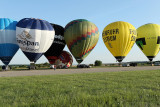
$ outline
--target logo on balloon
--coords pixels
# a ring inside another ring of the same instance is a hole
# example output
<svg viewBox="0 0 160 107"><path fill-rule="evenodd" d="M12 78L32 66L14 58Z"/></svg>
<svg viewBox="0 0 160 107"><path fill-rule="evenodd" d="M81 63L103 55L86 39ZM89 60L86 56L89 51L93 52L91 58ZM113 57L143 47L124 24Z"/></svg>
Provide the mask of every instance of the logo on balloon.
<svg viewBox="0 0 160 107"><path fill-rule="evenodd" d="M136 37L132 35L131 37L131 41L136 41Z"/></svg>
<svg viewBox="0 0 160 107"><path fill-rule="evenodd" d="M112 36L109 36L103 37L104 42L115 41L116 39L116 35Z"/></svg>
<svg viewBox="0 0 160 107"><path fill-rule="evenodd" d="M21 44L21 48L23 51L34 52L38 52L39 50L39 44L40 46L39 42L35 42L33 37L28 33L30 32L24 31L20 34L16 36L18 37L16 38L17 40L17 42L20 46Z"/></svg>
<svg viewBox="0 0 160 107"><path fill-rule="evenodd" d="M130 34L132 34L131 39L131 41L136 41L136 36L133 35L137 35L137 33L135 29L130 29Z"/></svg>
<svg viewBox="0 0 160 107"><path fill-rule="evenodd" d="M60 35L56 35L53 37L60 40L64 40L64 37Z"/></svg>
<svg viewBox="0 0 160 107"><path fill-rule="evenodd" d="M55 43L63 45L64 45L66 44L62 41L64 41L64 37L60 35L55 35L54 38L55 39L54 42ZM59 40L56 40L57 39ZM60 40L61 40L61 41L60 42Z"/></svg>
<svg viewBox="0 0 160 107"><path fill-rule="evenodd" d="M108 42L109 47L112 48L112 47L111 43Z"/></svg>
<svg viewBox="0 0 160 107"><path fill-rule="evenodd" d="M17 41L19 44L22 44L24 46L26 45L26 46L30 46L31 45L31 46L39 46L39 42L32 42L28 40L33 39L33 37L27 31L23 31L20 35L18 35L19 38L17 38ZM20 38L20 39L19 39Z"/></svg>
<svg viewBox="0 0 160 107"><path fill-rule="evenodd" d="M119 34L119 29L110 29L102 32L104 33L101 35L105 36L107 37L103 37L104 42L115 41L116 41L116 35ZM113 46L108 45L111 47Z"/></svg>
<svg viewBox="0 0 160 107"><path fill-rule="evenodd" d="M142 51L145 44L146 46L146 43L145 38L138 38L136 41L136 43L139 47Z"/></svg>
<svg viewBox="0 0 160 107"><path fill-rule="evenodd" d="M157 44L160 44L160 36L158 36L157 39Z"/></svg>

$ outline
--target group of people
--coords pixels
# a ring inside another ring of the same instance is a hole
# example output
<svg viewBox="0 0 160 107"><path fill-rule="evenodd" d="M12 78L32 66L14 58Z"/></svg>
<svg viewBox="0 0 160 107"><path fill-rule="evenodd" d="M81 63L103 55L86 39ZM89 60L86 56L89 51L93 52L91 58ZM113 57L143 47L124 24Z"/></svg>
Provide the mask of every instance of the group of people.
<svg viewBox="0 0 160 107"><path fill-rule="evenodd" d="M57 67L56 65L52 65L51 68L55 70L57 69L55 68L63 69L67 69L68 68L67 65L63 66L59 66Z"/></svg>

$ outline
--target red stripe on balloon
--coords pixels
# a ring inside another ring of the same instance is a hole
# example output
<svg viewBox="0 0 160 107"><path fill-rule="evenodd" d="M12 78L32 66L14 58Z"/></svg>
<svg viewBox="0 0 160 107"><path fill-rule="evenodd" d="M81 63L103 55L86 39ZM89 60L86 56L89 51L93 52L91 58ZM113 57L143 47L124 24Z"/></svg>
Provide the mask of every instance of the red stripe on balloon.
<svg viewBox="0 0 160 107"><path fill-rule="evenodd" d="M81 54L80 57L82 57L87 53L91 52L96 45L95 45L89 49Z"/></svg>
<svg viewBox="0 0 160 107"><path fill-rule="evenodd" d="M91 35L92 33L96 33L97 30L98 32L98 28L97 27L93 30L90 31L92 32L87 32L87 34L82 34L82 36L81 37L77 37L77 39L72 41L69 45L68 47L70 50L72 46L77 42L81 40L83 39L81 38L87 38L87 35Z"/></svg>

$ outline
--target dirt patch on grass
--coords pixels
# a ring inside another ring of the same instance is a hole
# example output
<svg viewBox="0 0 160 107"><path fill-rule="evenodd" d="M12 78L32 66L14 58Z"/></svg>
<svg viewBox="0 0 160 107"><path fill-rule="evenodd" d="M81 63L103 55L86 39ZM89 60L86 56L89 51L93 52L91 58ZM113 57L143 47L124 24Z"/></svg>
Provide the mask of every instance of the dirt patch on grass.
<svg viewBox="0 0 160 107"><path fill-rule="evenodd" d="M64 74L82 73L87 73L102 72L111 72L126 71L135 71L150 70L160 70L160 67L158 66L145 66L141 67L114 67L98 68L87 68L83 69L85 68L81 69L80 68L78 69L60 69L52 70L54 69L38 70L26 70L22 71L24 70L20 71L1 71L0 73L0 77L8 77L21 76L25 76L40 75L49 75Z"/></svg>

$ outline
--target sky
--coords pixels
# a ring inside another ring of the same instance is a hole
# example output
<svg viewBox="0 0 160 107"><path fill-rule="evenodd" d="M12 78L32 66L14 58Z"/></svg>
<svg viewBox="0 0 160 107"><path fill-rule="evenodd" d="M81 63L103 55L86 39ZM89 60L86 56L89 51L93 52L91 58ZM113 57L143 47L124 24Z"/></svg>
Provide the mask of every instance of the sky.
<svg viewBox="0 0 160 107"><path fill-rule="evenodd" d="M68 23L73 20L78 19L86 19L94 23L98 28L100 33L98 42L96 46L92 51L82 63L87 64L92 64L97 60L101 60L103 64L104 63L117 63L116 60L106 47L102 39L102 32L105 27L106 26L111 23L117 21L123 21L131 23L135 28L137 28L145 24L150 23L160 24L160 5L159 7L160 1L158 0L25 0L27 1L19 0L1 0L0 13L0 18L10 18L14 20L18 21L24 18L36 18L43 19L51 23L59 24L60 25L64 27ZM122 61L124 62L135 61L149 61L146 57L137 46L135 43L133 47L131 50L124 60ZM30 62L20 49L19 50L15 55L11 61L10 64L29 64ZM43 63L48 62L46 58L43 56L35 63ZM160 60L160 52L154 59L154 61ZM77 63L73 57L73 64L77 64ZM66 46L64 49L65 50L70 52ZM0 65L3 65L2 61L1 63L0 61Z"/></svg>

